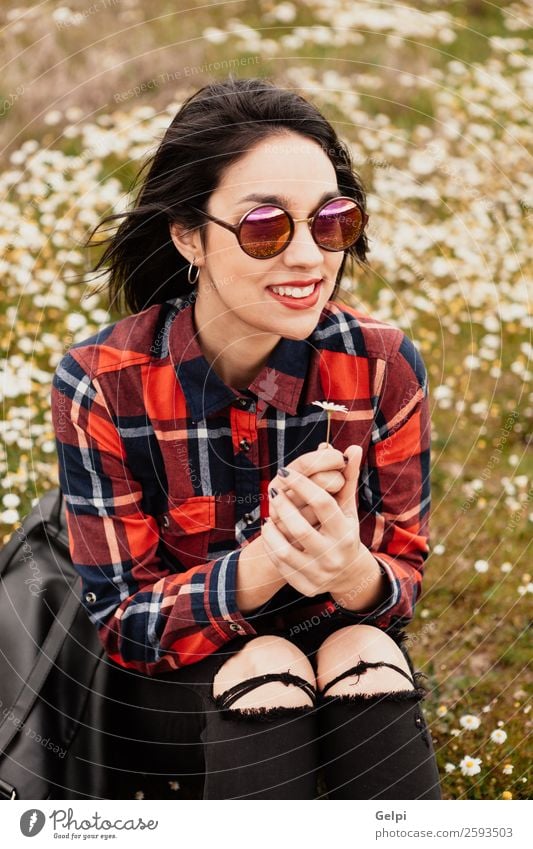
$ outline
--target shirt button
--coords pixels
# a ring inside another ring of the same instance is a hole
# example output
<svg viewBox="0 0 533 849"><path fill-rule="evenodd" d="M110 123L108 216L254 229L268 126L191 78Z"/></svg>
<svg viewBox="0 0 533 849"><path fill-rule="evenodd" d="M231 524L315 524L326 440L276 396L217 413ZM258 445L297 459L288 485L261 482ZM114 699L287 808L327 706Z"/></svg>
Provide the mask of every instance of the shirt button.
<svg viewBox="0 0 533 849"><path fill-rule="evenodd" d="M243 517L247 525L248 524L249 525L253 523L254 522L254 518L252 514L248 513L243 515Z"/></svg>
<svg viewBox="0 0 533 849"><path fill-rule="evenodd" d="M96 600L96 595L92 592L90 592L85 595L85 599L87 603L94 603Z"/></svg>
<svg viewBox="0 0 533 849"><path fill-rule="evenodd" d="M241 397L242 398L237 399L237 403L242 407L247 407L249 403L249 400L245 398Z"/></svg>
<svg viewBox="0 0 533 849"><path fill-rule="evenodd" d="M239 446L243 451L248 452L250 449L250 443L244 438L240 441Z"/></svg>
<svg viewBox="0 0 533 849"><path fill-rule="evenodd" d="M230 630L241 633L244 633L244 631L241 627L241 626L236 623L231 623L229 627L231 629Z"/></svg>
<svg viewBox="0 0 533 849"><path fill-rule="evenodd" d="M170 524L170 521L168 515L166 515L166 514L162 516L161 521L163 528L168 528Z"/></svg>

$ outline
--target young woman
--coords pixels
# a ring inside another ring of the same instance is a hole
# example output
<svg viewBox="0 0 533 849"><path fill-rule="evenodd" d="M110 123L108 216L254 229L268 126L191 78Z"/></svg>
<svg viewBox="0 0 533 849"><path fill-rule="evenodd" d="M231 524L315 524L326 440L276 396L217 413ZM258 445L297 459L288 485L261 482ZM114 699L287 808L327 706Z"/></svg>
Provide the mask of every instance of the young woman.
<svg viewBox="0 0 533 849"><path fill-rule="evenodd" d="M413 616L428 548L430 429L426 372L419 353L404 332L335 301L348 256L363 265L367 250L365 194L346 149L325 117L305 98L262 79L229 79L203 87L183 104L161 141L135 205L125 216L97 266L109 265L109 302L126 304L131 314L72 347L56 369L51 397L62 488L65 493L72 559L83 580L84 604L111 661L131 683L131 693L122 685L116 720L118 737L126 709L135 709L135 739L125 735L132 766L149 756L153 772L201 774L204 798L316 799L319 773L330 799L440 799L439 779L432 742L420 704L426 693L406 649L404 628ZM315 401L340 407L330 414Z"/></svg>

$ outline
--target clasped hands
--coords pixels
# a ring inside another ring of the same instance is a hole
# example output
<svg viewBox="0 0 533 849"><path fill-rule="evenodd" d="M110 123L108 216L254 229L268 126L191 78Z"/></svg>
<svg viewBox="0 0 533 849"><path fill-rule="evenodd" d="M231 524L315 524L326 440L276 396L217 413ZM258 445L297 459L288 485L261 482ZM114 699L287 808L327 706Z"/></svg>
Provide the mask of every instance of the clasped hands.
<svg viewBox="0 0 533 849"><path fill-rule="evenodd" d="M286 467L288 475L278 472L269 485L269 519L262 525L262 539L266 552L284 580L305 596L313 596L325 592L338 591L353 582L353 569L361 549L360 533L356 497L362 453L362 447L355 445L348 446L344 454L326 443L321 443L319 449L300 456Z"/></svg>

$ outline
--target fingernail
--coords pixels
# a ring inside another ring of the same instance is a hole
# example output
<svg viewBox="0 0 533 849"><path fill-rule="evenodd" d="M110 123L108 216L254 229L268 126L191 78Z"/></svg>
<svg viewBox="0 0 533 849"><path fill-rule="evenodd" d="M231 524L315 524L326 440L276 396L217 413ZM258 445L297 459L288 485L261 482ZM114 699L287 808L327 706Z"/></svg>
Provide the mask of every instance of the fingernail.
<svg viewBox="0 0 533 849"><path fill-rule="evenodd" d="M272 498L273 498L277 496L278 492L274 487L272 487L269 489L269 493L271 497Z"/></svg>
<svg viewBox="0 0 533 849"><path fill-rule="evenodd" d="M278 474L283 477L288 477L289 475L289 470L288 470L284 467L282 467L277 470L277 472Z"/></svg>

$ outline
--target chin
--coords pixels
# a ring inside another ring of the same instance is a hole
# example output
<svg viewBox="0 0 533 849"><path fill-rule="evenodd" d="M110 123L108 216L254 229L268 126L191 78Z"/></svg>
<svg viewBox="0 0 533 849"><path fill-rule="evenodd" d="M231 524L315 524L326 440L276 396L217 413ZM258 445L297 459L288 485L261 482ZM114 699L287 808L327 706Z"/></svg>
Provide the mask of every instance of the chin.
<svg viewBox="0 0 533 849"><path fill-rule="evenodd" d="M279 322L273 332L278 334L286 339L302 340L307 338L313 331L317 325L320 314L320 310L318 310L311 315L305 317L301 316L295 321L294 319L287 321Z"/></svg>

